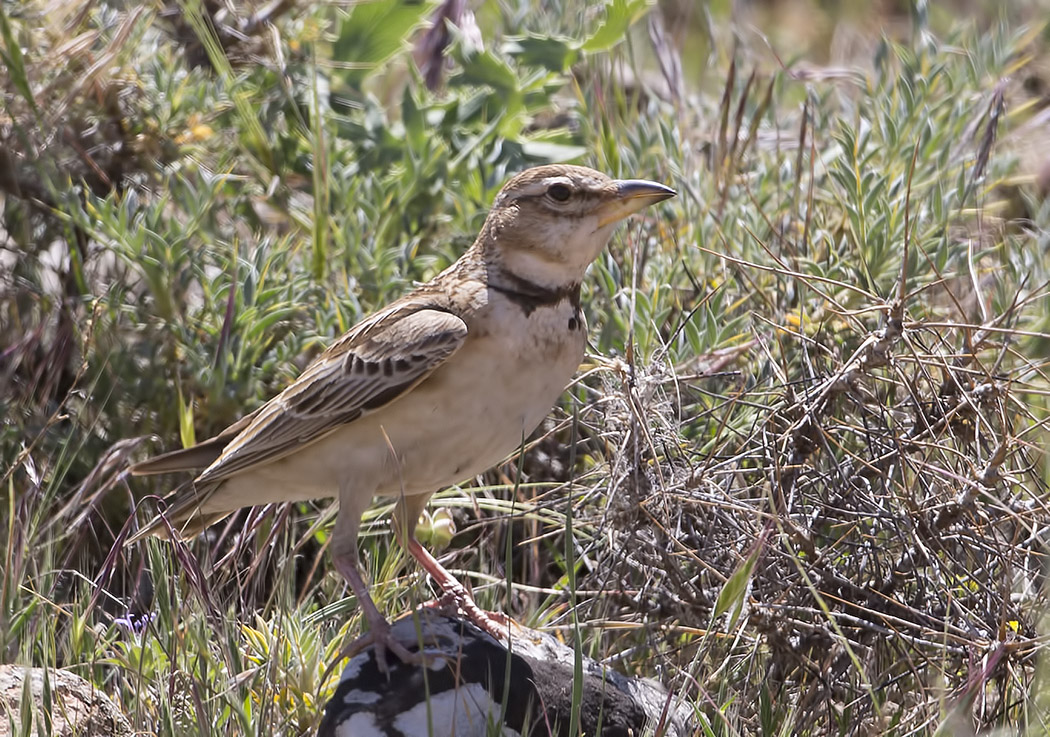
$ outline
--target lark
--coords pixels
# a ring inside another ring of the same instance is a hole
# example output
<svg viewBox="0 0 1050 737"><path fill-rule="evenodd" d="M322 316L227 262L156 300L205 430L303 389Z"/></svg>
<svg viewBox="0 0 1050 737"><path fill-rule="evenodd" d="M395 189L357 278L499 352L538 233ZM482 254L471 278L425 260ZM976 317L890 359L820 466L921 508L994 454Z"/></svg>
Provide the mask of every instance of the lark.
<svg viewBox="0 0 1050 737"><path fill-rule="evenodd" d="M128 541L150 536L189 538L242 507L337 496L340 504L330 544L333 563L357 597L370 629L355 645L355 650L373 644L379 665L385 670L387 649L409 664L421 658L390 637L390 625L377 608L358 566L358 534L362 515L375 496L396 498L393 528L402 546L475 622L500 639L500 624L475 605L466 589L417 541L413 533L428 498L436 491L475 476L508 457L543 420L583 360L587 331L579 297L586 270L604 249L617 223L648 206L676 195L672 189L649 180L615 180L593 169L563 164L531 168L513 177L500 191L474 244L455 263L428 282L352 327L278 395L210 440L139 463L130 469L137 475L192 471L200 473L169 496L165 511Z"/></svg>

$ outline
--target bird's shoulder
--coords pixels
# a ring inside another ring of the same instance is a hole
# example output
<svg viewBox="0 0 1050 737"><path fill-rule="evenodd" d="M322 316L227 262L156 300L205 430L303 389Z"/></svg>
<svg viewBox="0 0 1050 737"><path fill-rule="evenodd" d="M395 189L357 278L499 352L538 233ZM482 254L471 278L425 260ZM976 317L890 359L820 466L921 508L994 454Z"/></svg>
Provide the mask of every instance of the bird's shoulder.
<svg viewBox="0 0 1050 737"><path fill-rule="evenodd" d="M451 329L458 334L473 321L475 314L485 306L487 299L487 287L483 274L474 269L454 268L440 274L430 281L416 286L412 291L375 312L355 325L331 344L316 358L315 363L331 362L352 352L366 358L377 353L385 354L401 345L417 345L428 342L428 336L444 335Z"/></svg>

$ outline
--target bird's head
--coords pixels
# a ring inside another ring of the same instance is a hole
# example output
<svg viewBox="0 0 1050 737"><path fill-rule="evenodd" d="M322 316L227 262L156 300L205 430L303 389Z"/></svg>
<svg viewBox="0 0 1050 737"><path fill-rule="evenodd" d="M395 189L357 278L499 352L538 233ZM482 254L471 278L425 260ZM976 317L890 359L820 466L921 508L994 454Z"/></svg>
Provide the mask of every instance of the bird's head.
<svg viewBox="0 0 1050 737"><path fill-rule="evenodd" d="M489 252L505 268L517 276L547 287L561 286L581 281L586 270L606 245L617 223L648 206L674 196L675 191L661 184L644 180L616 180L590 168L567 165L548 165L528 169L508 181L498 195L479 238L478 245Z"/></svg>

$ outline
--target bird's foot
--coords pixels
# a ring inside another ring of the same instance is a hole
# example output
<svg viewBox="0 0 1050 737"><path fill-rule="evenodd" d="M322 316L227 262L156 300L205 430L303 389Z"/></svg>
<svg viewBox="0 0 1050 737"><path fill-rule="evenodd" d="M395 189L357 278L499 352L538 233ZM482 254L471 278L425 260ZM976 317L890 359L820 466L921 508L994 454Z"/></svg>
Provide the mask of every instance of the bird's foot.
<svg viewBox="0 0 1050 737"><path fill-rule="evenodd" d="M335 666L346 659L352 658L369 648L373 647L376 664L381 673L390 675L390 665L387 659L387 652L392 653L405 664L422 667L432 665L435 658L423 651L411 651L393 635L390 624L384 619L370 624L370 630L343 648L333 663L325 673L325 679Z"/></svg>
<svg viewBox="0 0 1050 737"><path fill-rule="evenodd" d="M372 646L377 666L381 672L389 675L390 669L386 655L389 650L405 664L420 666L428 665L435 660L421 651L415 652L408 649L403 642L395 638L390 624L378 610L368 591L368 586L362 578L357 566L356 548L351 547L342 552L332 551L333 561L356 595L364 617L369 624L369 632L356 639L343 649L336 660L325 673L325 679L337 663L353 657Z"/></svg>
<svg viewBox="0 0 1050 737"><path fill-rule="evenodd" d="M468 619L485 632L501 642L507 639L512 621L510 617L500 612L492 612L481 609L463 586L458 586L459 590L445 590L440 598L425 605L454 616L461 612L466 615Z"/></svg>
<svg viewBox="0 0 1050 737"><path fill-rule="evenodd" d="M409 536L404 543L408 552L434 580L444 593L440 601L442 606L454 607L465 614L476 625L502 643L509 637L509 627L511 620L504 615L485 612L477 605L468 589L448 571L413 537Z"/></svg>

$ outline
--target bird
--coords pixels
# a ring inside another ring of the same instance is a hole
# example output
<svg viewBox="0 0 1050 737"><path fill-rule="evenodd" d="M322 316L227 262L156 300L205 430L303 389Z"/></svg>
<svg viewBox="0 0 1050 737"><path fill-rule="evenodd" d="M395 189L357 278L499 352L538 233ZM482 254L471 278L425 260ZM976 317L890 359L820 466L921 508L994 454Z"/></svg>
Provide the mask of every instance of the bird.
<svg viewBox="0 0 1050 737"><path fill-rule="evenodd" d="M399 543L474 622L499 639L502 623L479 608L465 588L415 538L414 529L432 493L480 474L513 453L548 414L584 359L588 333L581 303L581 282L607 244L618 222L677 193L670 187L643 179L615 179L588 167L553 164L529 168L512 177L500 190L472 247L435 277L356 324L319 355L283 391L209 440L137 463L129 469L134 476L188 471L198 474L165 497L166 508L125 542L130 544L150 535L188 540L241 507L337 496L339 505L329 547L333 564L356 596L369 629L351 646L354 652L372 644L379 666L387 672L387 650L406 663L426 662L391 637L390 624L375 606L359 567L358 536L362 516L375 497L396 498L392 526Z"/></svg>

